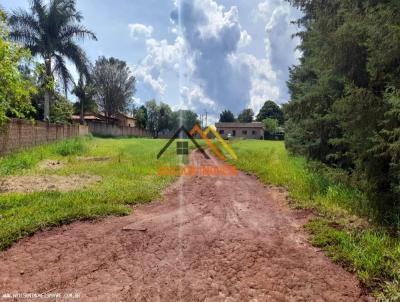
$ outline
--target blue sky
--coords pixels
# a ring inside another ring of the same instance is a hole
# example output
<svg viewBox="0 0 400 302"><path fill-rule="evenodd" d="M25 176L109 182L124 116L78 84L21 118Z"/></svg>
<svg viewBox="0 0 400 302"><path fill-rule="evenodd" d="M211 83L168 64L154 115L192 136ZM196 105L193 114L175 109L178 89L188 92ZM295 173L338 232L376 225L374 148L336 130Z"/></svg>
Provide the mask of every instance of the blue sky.
<svg viewBox="0 0 400 302"><path fill-rule="evenodd" d="M77 0L77 8L82 11L84 18L83 23L97 34L98 41L84 41L83 46L93 63L99 55L112 56L127 61L138 81L137 85L136 102L140 104L152 98L170 104L173 109L188 108L200 114L207 111L211 119L216 118L221 110L230 109L236 114L243 108L251 108L257 113L265 100L270 99L282 104L289 99L285 82L288 76L288 67L296 63L300 53L294 49L299 41L291 37L298 29L290 23L301 15L284 0L116 0ZM28 0L0 0L0 5L8 10L30 7Z"/></svg>

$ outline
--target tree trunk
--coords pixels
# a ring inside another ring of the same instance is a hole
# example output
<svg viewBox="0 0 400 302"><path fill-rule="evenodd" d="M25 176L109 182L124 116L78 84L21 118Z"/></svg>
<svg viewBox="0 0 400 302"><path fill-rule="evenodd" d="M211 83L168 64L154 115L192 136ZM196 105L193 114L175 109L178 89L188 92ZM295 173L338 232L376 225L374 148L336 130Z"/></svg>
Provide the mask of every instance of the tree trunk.
<svg viewBox="0 0 400 302"><path fill-rule="evenodd" d="M82 125L84 125L84 108L83 97L80 101L81 108L80 109L80 120Z"/></svg>
<svg viewBox="0 0 400 302"><path fill-rule="evenodd" d="M52 76L51 67L51 58L46 58L45 61L45 83L44 102L44 121L49 121L50 119L50 108L51 98L52 92L50 87L49 87Z"/></svg>

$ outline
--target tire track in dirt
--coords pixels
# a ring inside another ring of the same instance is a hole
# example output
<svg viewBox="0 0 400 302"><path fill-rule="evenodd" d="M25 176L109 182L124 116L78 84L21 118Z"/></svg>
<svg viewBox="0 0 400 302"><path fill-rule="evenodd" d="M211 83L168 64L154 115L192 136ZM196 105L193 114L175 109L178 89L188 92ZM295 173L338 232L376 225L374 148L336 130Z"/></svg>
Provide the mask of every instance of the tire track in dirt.
<svg viewBox="0 0 400 302"><path fill-rule="evenodd" d="M0 293L17 292L79 292L82 301L367 301L372 300L364 296L355 277L331 262L320 251L309 244L302 228L303 221L295 211L287 208L285 193L281 190L264 186L253 177L240 172L236 177L183 177L166 191L161 199L150 204L136 206L132 215L105 219L96 223L80 222L43 232L22 240L0 255ZM190 159L207 165L220 164L215 160L204 160L195 152Z"/></svg>

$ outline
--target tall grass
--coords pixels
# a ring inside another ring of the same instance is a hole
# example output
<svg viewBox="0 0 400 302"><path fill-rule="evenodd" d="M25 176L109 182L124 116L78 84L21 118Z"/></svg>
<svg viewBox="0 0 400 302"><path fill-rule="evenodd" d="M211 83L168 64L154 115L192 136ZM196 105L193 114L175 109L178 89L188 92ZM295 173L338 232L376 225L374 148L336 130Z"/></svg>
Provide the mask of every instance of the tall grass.
<svg viewBox="0 0 400 302"><path fill-rule="evenodd" d="M376 296L379 301L400 301L400 242L398 238L393 236L389 231L379 224L378 216L373 203L360 191L347 185L337 171L309 163L303 158L290 156L284 146L283 142L265 141L238 140L231 142L232 147L238 156L238 160L231 162L242 170L255 174L262 182L287 188L291 205L298 208L313 209L318 215L307 224L306 228L312 235L312 243L324 249L329 257L357 275L362 284Z"/></svg>

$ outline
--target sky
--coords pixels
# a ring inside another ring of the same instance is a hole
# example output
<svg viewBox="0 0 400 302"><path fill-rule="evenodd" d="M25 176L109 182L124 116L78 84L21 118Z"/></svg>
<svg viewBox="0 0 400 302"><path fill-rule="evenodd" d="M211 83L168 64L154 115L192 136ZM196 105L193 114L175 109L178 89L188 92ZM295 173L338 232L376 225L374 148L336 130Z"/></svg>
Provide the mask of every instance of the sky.
<svg viewBox="0 0 400 302"><path fill-rule="evenodd" d="M230 109L235 115L245 108L251 108L257 113L265 101L270 99L282 105L290 99L286 85L289 67L297 63L301 53L296 49L299 39L291 36L299 30L292 22L302 15L285 0L104 0L100 1L88 0L77 0L77 6L84 16L83 24L97 35L98 41L83 41L82 45L93 63L99 56L114 57L127 61L137 80L136 104L141 105L151 98L167 103L174 109L192 109L200 115L207 112L210 120L216 119L222 110ZM9 11L20 8L29 9L29 0L0 0L0 6ZM78 75L70 63L69 64L74 76Z"/></svg>

